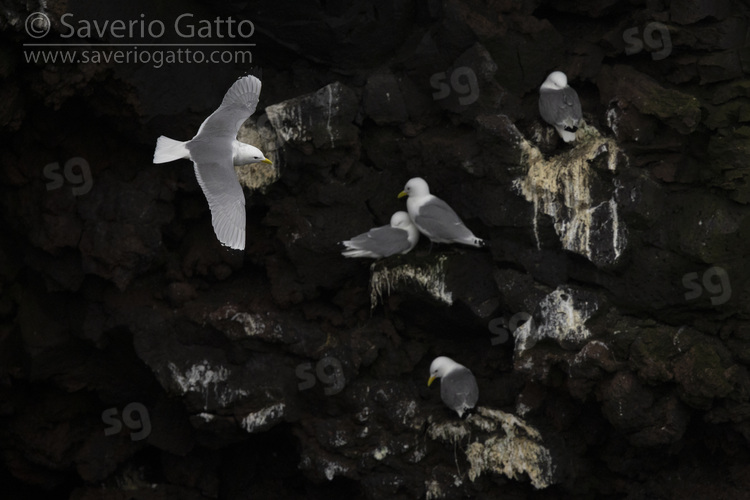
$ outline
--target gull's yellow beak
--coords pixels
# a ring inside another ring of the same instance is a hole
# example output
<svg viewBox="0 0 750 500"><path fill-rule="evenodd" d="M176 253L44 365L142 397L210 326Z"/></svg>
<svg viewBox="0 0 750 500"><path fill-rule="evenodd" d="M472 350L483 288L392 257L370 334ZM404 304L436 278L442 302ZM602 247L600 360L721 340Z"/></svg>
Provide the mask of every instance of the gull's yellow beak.
<svg viewBox="0 0 750 500"><path fill-rule="evenodd" d="M406 191L403 191L398 194L398 198L401 198L409 195L408 194Z"/></svg>
<svg viewBox="0 0 750 500"><path fill-rule="evenodd" d="M431 384L436 378L435 376L431 376L428 380L428 384L427 382L428 388Z"/></svg>
<svg viewBox="0 0 750 500"><path fill-rule="evenodd" d="M272 164L272 161L266 158L265 157L264 159L260 161L263 163Z"/></svg>

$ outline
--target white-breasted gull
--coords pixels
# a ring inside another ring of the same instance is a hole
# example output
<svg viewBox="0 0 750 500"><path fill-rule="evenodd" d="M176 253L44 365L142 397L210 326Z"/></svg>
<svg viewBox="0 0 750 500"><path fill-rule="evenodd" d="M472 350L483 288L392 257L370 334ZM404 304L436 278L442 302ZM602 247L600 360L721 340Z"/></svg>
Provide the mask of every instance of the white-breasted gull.
<svg viewBox="0 0 750 500"><path fill-rule="evenodd" d="M183 158L193 160L196 177L208 202L212 217L212 223L216 236L223 245L240 250L244 249L246 228L245 197L234 167L252 163L271 163L258 148L238 141L236 137L241 125L255 112L261 89L261 81L254 76L248 75L237 80L226 93L220 106L202 123L194 139L183 142L160 136L157 141L153 163L163 163Z"/></svg>
<svg viewBox="0 0 750 500"><path fill-rule="evenodd" d="M457 412L461 419L464 413L474 408L478 400L479 392L475 377L469 369L449 358L441 355L433 360L430 367L430 376L428 380L428 387L437 378L441 378L441 399L449 408Z"/></svg>
<svg viewBox="0 0 750 500"><path fill-rule="evenodd" d="M393 214L390 220L390 224L371 229L367 232L341 242L346 249L341 253L346 257L367 257L377 259L397 254L405 254L412 250L419 240L419 232L407 212L399 211Z"/></svg>
<svg viewBox="0 0 750 500"><path fill-rule="evenodd" d="M477 237L468 229L455 212L448 204L439 198L430 194L429 187L426 181L418 176L409 180L398 197L408 196L407 203L407 210L412 220L421 233L428 237L434 243L458 243L478 247L482 247L486 245L485 241Z"/></svg>
<svg viewBox="0 0 750 500"><path fill-rule="evenodd" d="M582 119L582 111L579 98L575 90L568 85L567 77L562 71L556 71L551 73L540 87L539 110L544 121L554 126L561 138L566 142L571 142L575 140L577 130Z"/></svg>

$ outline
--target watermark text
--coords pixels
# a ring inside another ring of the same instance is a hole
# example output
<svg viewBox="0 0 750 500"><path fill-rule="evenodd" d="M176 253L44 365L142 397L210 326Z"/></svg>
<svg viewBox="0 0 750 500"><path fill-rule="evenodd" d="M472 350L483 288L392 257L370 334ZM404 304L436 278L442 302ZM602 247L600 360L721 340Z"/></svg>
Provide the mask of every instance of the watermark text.
<svg viewBox="0 0 750 500"><path fill-rule="evenodd" d="M520 326L524 324L528 321L532 321L530 326L533 330L535 326L531 314L524 312L515 313L508 321L504 318L494 318L489 322L488 327L492 335L490 340L492 346L505 343L510 339L510 335Z"/></svg>
<svg viewBox="0 0 750 500"><path fill-rule="evenodd" d="M672 50L672 44L670 34L668 28L664 24L657 22L650 22L644 29L642 38L641 40L638 26L627 29L623 33L623 39L626 45L625 50L626 55L630 55L639 53L644 49L644 43L646 48L651 54L651 56L654 61L662 60L669 56Z"/></svg>
<svg viewBox="0 0 750 500"><path fill-rule="evenodd" d="M704 272L701 281L699 281L699 273L693 272L685 274L682 279L683 286L690 291L685 293L685 300L691 300L700 298L704 290L711 295L710 300L714 306L723 304L730 300L732 292L728 274L725 269L718 267L711 267Z"/></svg>
<svg viewBox="0 0 750 500"><path fill-rule="evenodd" d="M93 181L89 164L83 157L72 157L66 161L61 171L60 162L49 163L43 169L43 174L49 181L46 185L47 191L57 189L63 186L66 180L73 185L71 189L74 196L79 196L88 193L93 185Z"/></svg>
<svg viewBox="0 0 750 500"><path fill-rule="evenodd" d="M147 438L151 431L151 424L148 411L144 405L136 401L125 406L122 411L121 420L118 417L118 409L115 407L107 409L102 412L102 422L107 425L103 433L107 436L117 434L122 431L123 423L131 430L130 437L132 441L137 441Z"/></svg>
<svg viewBox="0 0 750 500"><path fill-rule="evenodd" d="M437 73L432 75L430 79L431 86L437 91L433 93L433 99L438 100L445 99L454 91L459 95L458 100L461 105L467 106L475 102L479 96L479 89L477 76L471 68L465 66L454 69L449 76L446 72Z"/></svg>
<svg viewBox="0 0 750 500"><path fill-rule="evenodd" d="M250 41L255 32L255 25L248 19L227 18L199 19L192 13L179 14L171 23L156 19L147 19L144 13L135 19L94 20L78 19L71 13L64 13L55 26L59 27L58 39L54 42L44 39L52 31L53 23L47 14L36 11L27 17L25 24L26 31L31 40L23 44L26 63L41 64L110 64L149 64L158 69L167 64L235 64L246 65L252 63L252 54L249 48L256 45Z"/></svg>
<svg viewBox="0 0 750 500"><path fill-rule="evenodd" d="M303 363L297 366L295 372L300 381L297 388L301 391L309 389L316 385L316 374L318 379L324 386L324 391L325 395L333 395L342 391L346 383L341 363L335 357L324 357L317 362L313 371L313 363Z"/></svg>

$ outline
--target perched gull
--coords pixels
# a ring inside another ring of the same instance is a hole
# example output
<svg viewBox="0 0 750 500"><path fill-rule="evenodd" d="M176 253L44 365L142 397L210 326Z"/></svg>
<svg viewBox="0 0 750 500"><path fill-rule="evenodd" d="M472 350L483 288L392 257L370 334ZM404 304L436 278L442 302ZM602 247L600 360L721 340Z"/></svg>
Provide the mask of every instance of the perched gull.
<svg viewBox="0 0 750 500"><path fill-rule="evenodd" d="M451 409L457 412L461 419L464 413L474 408L478 399L479 392L475 377L469 369L462 365L445 356L440 356L433 360L430 367L430 377L428 381L428 387L437 378L441 378L441 398L446 405Z"/></svg>
<svg viewBox="0 0 750 500"><path fill-rule="evenodd" d="M256 147L236 141L236 136L242 124L255 110L258 103L261 86L260 80L253 76L245 76L234 83L227 92L221 104L201 125L196 136L191 140L183 142L160 136L157 141L153 163L163 163L183 158L193 160L196 177L208 201L212 217L212 224L217 237L222 244L231 248L242 250L245 246L245 197L234 167L252 163L271 163Z"/></svg>
<svg viewBox="0 0 750 500"><path fill-rule="evenodd" d="M419 232L406 212L398 211L393 214L390 221L390 225L386 225L370 229L367 233L363 233L349 240L340 242L347 248L341 254L347 257L367 257L377 259L390 256L398 253L405 254L412 250L419 240Z"/></svg>
<svg viewBox="0 0 750 500"><path fill-rule="evenodd" d="M417 177L409 180L398 197L408 196L407 209L412 220L418 229L433 242L440 243L460 243L477 247L482 247L486 245L485 241L475 236L464 224L452 208L442 200L430 194L428 184L421 178Z"/></svg>
<svg viewBox="0 0 750 500"><path fill-rule="evenodd" d="M551 73L540 87L539 110L543 120L554 126L561 137L565 142L571 142L575 140L577 130L582 118L582 112L579 98L575 90L568 86L566 75L562 72L556 71Z"/></svg>

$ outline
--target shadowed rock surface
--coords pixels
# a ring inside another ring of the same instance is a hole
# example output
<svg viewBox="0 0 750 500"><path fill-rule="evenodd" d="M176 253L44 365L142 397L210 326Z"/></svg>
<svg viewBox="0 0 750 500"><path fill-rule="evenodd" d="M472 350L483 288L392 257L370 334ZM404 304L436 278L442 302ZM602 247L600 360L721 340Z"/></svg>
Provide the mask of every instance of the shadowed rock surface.
<svg viewBox="0 0 750 500"><path fill-rule="evenodd" d="M0 12L0 137L0 488L18 498L124 499L365 498L660 498L743 499L750 490L750 156L750 7L740 0L630 3L617 1L361 1L296 3L285 0L165 5L136 0L117 5L72 1L8 2ZM274 166L237 167L247 201L247 244L244 253L221 248L190 163L151 164L158 135L189 139L235 79L261 66L263 86L257 113L241 128L240 139L262 148ZM387 222L405 203L396 198L408 178L421 176L490 247L482 250L421 242L411 253L377 261L344 259L337 242ZM140 43L139 52L148 55L148 34L81 33L82 21L99 26L121 19L165 24L157 43L251 43L252 61L217 64L48 60L27 43ZM552 70L563 70L580 95L585 122L575 143L565 145L538 115L538 87ZM473 370L481 392L477 412L460 421L426 385L430 360L445 354ZM221 33L215 19L252 20L254 31L244 38Z"/></svg>

